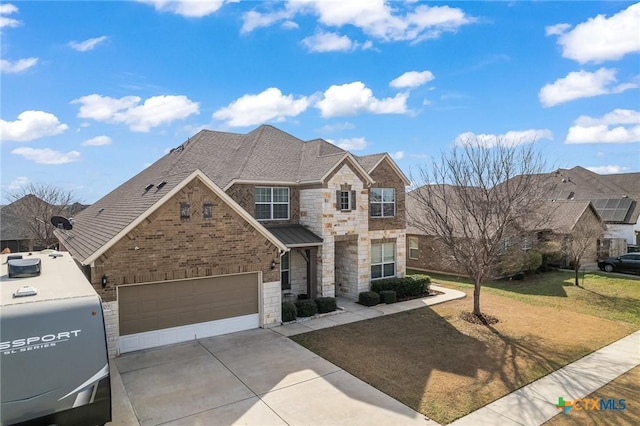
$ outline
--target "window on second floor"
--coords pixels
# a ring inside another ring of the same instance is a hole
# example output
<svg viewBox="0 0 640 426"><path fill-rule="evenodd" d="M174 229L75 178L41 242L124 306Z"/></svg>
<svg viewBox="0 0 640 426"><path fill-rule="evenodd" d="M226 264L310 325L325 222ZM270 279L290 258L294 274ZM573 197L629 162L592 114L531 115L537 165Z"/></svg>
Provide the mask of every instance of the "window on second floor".
<svg viewBox="0 0 640 426"><path fill-rule="evenodd" d="M180 205L180 217L182 221L190 220L190 204L186 202L181 202Z"/></svg>
<svg viewBox="0 0 640 426"><path fill-rule="evenodd" d="M369 200L370 206L370 213L371 217L395 217L395 188L371 188Z"/></svg>
<svg viewBox="0 0 640 426"><path fill-rule="evenodd" d="M285 187L256 187L255 194L255 217L259 220L285 220L289 219L289 188Z"/></svg>
<svg viewBox="0 0 640 426"><path fill-rule="evenodd" d="M203 219L208 220L212 219L213 215L213 204L211 203L204 203L203 206Z"/></svg>
<svg viewBox="0 0 640 426"><path fill-rule="evenodd" d="M336 190L336 206L337 210L344 211L351 211L356 209L356 195L355 191L349 190Z"/></svg>

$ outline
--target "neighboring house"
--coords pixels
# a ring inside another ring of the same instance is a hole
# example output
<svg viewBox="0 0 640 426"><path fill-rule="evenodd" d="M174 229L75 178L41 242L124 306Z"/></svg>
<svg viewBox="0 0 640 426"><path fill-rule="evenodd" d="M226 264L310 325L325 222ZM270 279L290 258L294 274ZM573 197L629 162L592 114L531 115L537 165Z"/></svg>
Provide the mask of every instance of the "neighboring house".
<svg viewBox="0 0 640 426"><path fill-rule="evenodd" d="M322 296L344 296L355 299L370 287L370 280L405 274L405 187L410 183L387 153L358 157L324 140L303 141L266 124L245 135L203 130L75 217L73 230L56 232L62 243L80 264L111 312L108 328L111 354L280 323L282 300L294 300L300 293L312 298Z"/></svg>
<svg viewBox="0 0 640 426"><path fill-rule="evenodd" d="M537 230L533 243L543 249L543 243L553 242L557 243L558 247L566 256L584 250L580 260L581 265L596 264L598 259L600 236L605 235L606 225L593 205L589 200L557 200L547 202L545 207L549 211L547 224ZM570 266L571 259L566 257L562 261L562 266Z"/></svg>
<svg viewBox="0 0 640 426"><path fill-rule="evenodd" d="M33 195L29 194L7 205L2 206L0 210L0 250L8 249L12 252L26 252L48 248L42 243L43 238L52 239L54 244L58 241L53 238L53 228L49 221L51 216L60 215L71 217L87 207L79 203L75 203L69 206L54 206Z"/></svg>
<svg viewBox="0 0 640 426"><path fill-rule="evenodd" d="M599 215L593 206L588 200L578 201L556 201L548 200L540 209L541 215L525 225L529 230L523 236L519 231L517 236L509 237L509 231L505 233L506 237L500 241L501 249L506 253L514 248L525 252L532 249L542 249L543 243L555 242L560 250L569 239L586 227L591 228L604 229L604 225ZM451 254L451 250L436 235L428 235L412 223L411 213L408 218L407 229L407 268L458 274L464 274L463 268L455 260ZM583 263L596 263L598 251L598 242L595 238L583 258ZM413 191L407 194L407 211L414 211L420 207ZM496 264L496 274L500 274L499 268ZM453 190L450 196L454 196Z"/></svg>
<svg viewBox="0 0 640 426"><path fill-rule="evenodd" d="M590 200L607 226L605 239L623 239L628 244L640 244L640 173L632 173L601 175L577 166L571 169L559 169L544 176L555 185L555 191L549 198L560 200Z"/></svg>

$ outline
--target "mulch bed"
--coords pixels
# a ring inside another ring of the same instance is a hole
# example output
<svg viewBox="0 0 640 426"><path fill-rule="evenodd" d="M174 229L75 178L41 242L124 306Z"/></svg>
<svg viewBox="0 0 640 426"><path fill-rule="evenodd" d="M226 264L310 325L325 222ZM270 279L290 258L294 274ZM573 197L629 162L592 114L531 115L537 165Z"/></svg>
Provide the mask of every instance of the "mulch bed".
<svg viewBox="0 0 640 426"><path fill-rule="evenodd" d="M466 311L462 311L459 316L460 319L473 324L486 325L491 325L499 323L499 319L493 316L486 314L475 315L474 313Z"/></svg>

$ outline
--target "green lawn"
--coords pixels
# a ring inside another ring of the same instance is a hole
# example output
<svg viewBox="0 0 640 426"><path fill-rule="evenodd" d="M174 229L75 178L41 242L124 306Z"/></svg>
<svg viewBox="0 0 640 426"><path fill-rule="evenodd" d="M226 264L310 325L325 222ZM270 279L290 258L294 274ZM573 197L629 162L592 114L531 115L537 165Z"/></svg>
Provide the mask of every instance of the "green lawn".
<svg viewBox="0 0 640 426"><path fill-rule="evenodd" d="M433 281L439 285L464 291L468 297L460 300L298 335L294 340L368 383L440 423L446 424L511 392L640 328L640 280L635 278L613 278L598 274L586 275L583 288L573 287L571 272L554 272L528 278L523 281L501 281L490 283L482 289L481 306L484 313L497 317L501 322L490 326L471 324L458 318L461 311L471 311L473 286L465 279L432 274Z"/></svg>
<svg viewBox="0 0 640 426"><path fill-rule="evenodd" d="M554 307L565 310L592 315L616 321L624 321L640 326L640 276L629 275L623 277L619 275L613 276L602 273L594 273L580 274L580 282L583 287L575 287L574 282L574 273L567 271L558 271L529 276L520 281L514 280L500 280L487 283L482 287L481 298L482 304L482 294L490 293L521 301L533 305ZM437 274L429 274L433 281L448 287L465 291L474 287L468 278ZM416 271L408 270L406 274L425 273Z"/></svg>

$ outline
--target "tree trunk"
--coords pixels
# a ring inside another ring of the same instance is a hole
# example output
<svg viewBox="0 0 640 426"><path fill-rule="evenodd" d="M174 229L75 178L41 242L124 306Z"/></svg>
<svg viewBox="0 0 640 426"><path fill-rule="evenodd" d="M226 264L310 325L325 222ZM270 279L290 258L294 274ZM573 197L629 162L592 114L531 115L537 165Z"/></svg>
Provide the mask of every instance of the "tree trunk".
<svg viewBox="0 0 640 426"><path fill-rule="evenodd" d="M474 307L473 311L474 315L479 316L481 315L480 306L480 298L481 284L480 280L476 280L474 286Z"/></svg>
<svg viewBox="0 0 640 426"><path fill-rule="evenodd" d="M575 281L574 285L579 287L579 266L578 266L574 268L575 270Z"/></svg>

